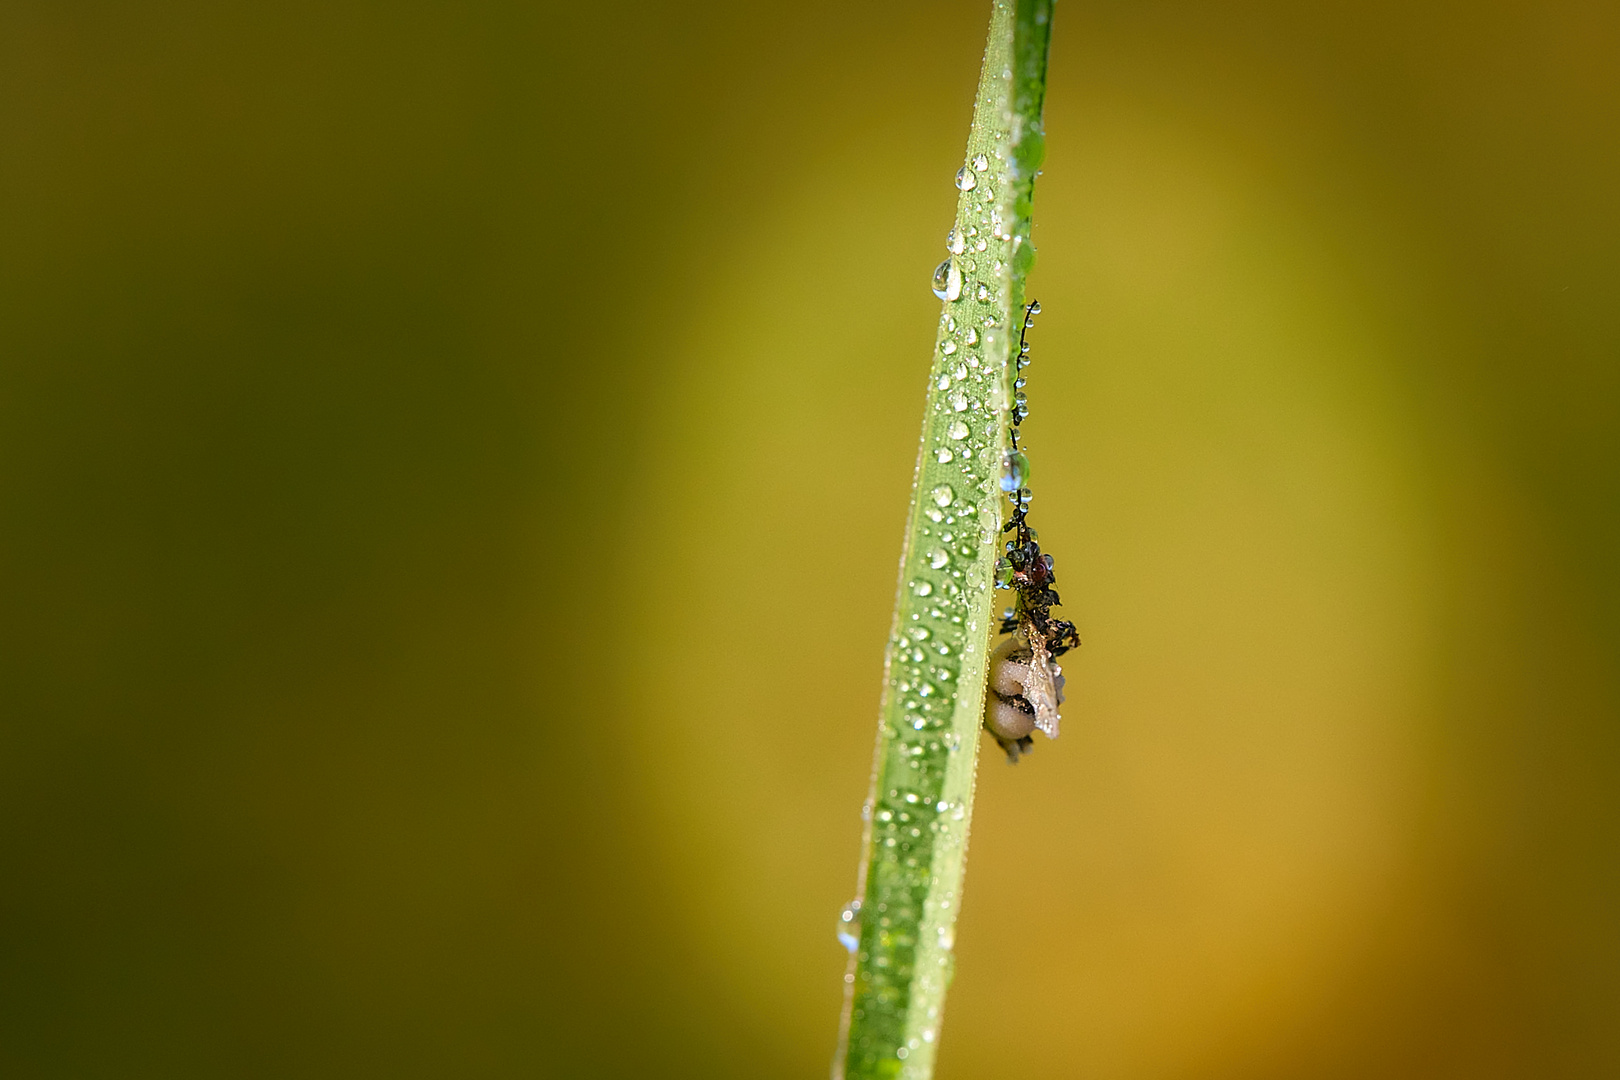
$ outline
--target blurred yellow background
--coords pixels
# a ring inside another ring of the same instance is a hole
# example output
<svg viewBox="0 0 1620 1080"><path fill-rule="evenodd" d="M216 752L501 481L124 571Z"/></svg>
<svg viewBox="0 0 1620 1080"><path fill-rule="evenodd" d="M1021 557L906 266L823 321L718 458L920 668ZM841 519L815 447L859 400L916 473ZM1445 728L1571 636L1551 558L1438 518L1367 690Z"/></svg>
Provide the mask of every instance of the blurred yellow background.
<svg viewBox="0 0 1620 1080"><path fill-rule="evenodd" d="M844 959L832 922L851 894L892 594L938 302L927 287L949 223L988 7L984 2L794 5L19 3L0 9L0 1068L13 1077L822 1077L832 1051ZM1057 8L1037 223L1030 440L1037 524L1086 645L1071 658L1065 736L1014 770L985 754L941 1078L1602 1077L1620 1075L1620 22L1600 3L1066 3Z"/></svg>

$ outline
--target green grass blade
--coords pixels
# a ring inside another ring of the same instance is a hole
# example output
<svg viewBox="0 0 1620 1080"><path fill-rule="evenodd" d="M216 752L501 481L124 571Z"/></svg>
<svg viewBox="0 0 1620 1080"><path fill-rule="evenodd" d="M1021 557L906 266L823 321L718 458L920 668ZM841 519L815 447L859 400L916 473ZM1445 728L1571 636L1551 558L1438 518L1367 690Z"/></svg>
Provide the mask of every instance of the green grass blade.
<svg viewBox="0 0 1620 1080"><path fill-rule="evenodd" d="M944 294L885 677L872 786L867 804L858 900L845 914L846 939L853 943L834 1078L930 1078L953 961L954 928L960 903L992 623L992 577L1004 502L998 481L1008 444L1011 368L1033 249L1029 241L1032 184L1045 150L1041 123L1052 0L995 0L960 187L949 257L935 274L935 290Z"/></svg>

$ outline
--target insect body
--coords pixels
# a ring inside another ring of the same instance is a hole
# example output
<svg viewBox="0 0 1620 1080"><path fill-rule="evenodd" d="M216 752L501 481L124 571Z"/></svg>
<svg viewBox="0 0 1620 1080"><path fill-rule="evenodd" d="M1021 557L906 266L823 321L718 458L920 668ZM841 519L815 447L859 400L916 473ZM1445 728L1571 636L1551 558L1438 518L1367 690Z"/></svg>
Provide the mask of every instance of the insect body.
<svg viewBox="0 0 1620 1080"><path fill-rule="evenodd" d="M1010 636L991 653L984 725L1013 762L1033 748L1032 732L1038 729L1049 738L1058 737L1060 716L1057 710L1064 700L1064 676L1055 659L1081 642L1073 624L1051 615L1051 608L1059 604L1052 556L1041 552L1035 531L1026 522L1031 493L1027 486L1029 463L1019 445L1019 425L1026 412L1022 392L1015 399L1009 449L1003 468L1002 486L1013 503L1013 512L1001 531L1014 534L996 568L996 586L1014 591L1017 603L1004 613L1001 632ZM1032 302L1026 310L1018 355L1016 389L1025 385L1021 371L1028 361L1028 346L1024 339L1040 304Z"/></svg>
<svg viewBox="0 0 1620 1080"><path fill-rule="evenodd" d="M985 726L1015 763L1019 754L1033 749L1032 731L1039 729L1049 738L1058 737L1060 716L1056 709L1064 700L1065 680L1061 669L1046 655L1037 657L1033 648L1021 633L1004 640L991 656L985 718Z"/></svg>

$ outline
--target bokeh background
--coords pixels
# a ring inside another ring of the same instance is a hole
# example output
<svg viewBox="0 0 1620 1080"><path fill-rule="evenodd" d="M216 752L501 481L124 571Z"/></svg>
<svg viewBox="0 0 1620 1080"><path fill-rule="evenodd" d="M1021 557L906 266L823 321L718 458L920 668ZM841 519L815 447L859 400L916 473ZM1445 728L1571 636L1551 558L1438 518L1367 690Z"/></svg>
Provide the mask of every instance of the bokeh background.
<svg viewBox="0 0 1620 1080"><path fill-rule="evenodd" d="M852 891L885 639L937 306L927 280L943 249L988 9L984 2L829 3L12 3L0 11L0 1068L14 1077L823 1077L833 1044L843 962L832 921ZM1613 5L1581 2L1061 3L1056 18L1032 294L1040 298L1028 425L1038 524L1081 632L1064 737L1014 770L985 755L941 1078L1608 1077L1620 1072L1620 20Z"/></svg>

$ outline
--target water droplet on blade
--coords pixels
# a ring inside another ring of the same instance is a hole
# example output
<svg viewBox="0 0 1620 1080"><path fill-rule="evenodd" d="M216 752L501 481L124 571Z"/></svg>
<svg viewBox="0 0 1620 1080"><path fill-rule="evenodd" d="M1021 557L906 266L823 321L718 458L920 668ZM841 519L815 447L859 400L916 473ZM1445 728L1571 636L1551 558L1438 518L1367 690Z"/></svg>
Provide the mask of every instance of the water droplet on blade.
<svg viewBox="0 0 1620 1080"><path fill-rule="evenodd" d="M1024 487L1028 480L1030 469L1029 461L1026 455L1020 451L1010 451L1004 455L1000 480L1000 487L1003 492L1010 493Z"/></svg>
<svg viewBox="0 0 1620 1080"><path fill-rule="evenodd" d="M846 904L840 913L836 928L837 939L851 954L855 953L859 946L861 900L855 899Z"/></svg>
<svg viewBox="0 0 1620 1080"><path fill-rule="evenodd" d="M947 258L938 265L933 273L932 288L936 297L948 301L955 301L960 297L962 288L962 274L954 258Z"/></svg>
<svg viewBox="0 0 1620 1080"><path fill-rule="evenodd" d="M977 186L977 177L965 166L958 170L955 179L956 187L962 191L969 191Z"/></svg>

